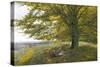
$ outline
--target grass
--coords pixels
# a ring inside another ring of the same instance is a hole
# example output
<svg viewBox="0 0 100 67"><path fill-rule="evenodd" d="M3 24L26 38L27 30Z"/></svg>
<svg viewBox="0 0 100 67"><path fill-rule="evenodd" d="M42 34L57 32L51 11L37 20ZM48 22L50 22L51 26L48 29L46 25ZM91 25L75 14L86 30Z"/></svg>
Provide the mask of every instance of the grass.
<svg viewBox="0 0 100 67"><path fill-rule="evenodd" d="M97 48L95 44L90 43L80 42L80 44L78 48L76 49L71 49L70 50L69 45L66 44L66 45L53 44L49 45L36 46L29 48L25 48L25 53L23 54L19 52L15 52L16 57L19 57L14 59L16 59L15 64L16 65L26 65L31 64L29 65L36 64L43 64L58 63L73 62L88 61L92 61L97 60ZM63 55L59 56L52 55L54 54L52 53L58 54L59 52L63 52Z"/></svg>
<svg viewBox="0 0 100 67"><path fill-rule="evenodd" d="M33 52L32 49L26 49L28 50L24 50L26 51L25 54L24 54L20 57L19 58L16 62L15 64L21 65L19 64L25 64L28 60L32 58L33 53L31 52Z"/></svg>

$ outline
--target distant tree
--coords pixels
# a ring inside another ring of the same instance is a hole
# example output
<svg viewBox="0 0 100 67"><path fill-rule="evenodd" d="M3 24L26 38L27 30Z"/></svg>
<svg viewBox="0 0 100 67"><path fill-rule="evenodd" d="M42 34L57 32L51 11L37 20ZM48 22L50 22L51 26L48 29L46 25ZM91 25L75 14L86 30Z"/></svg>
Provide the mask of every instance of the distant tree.
<svg viewBox="0 0 100 67"><path fill-rule="evenodd" d="M29 35L31 37L38 39L44 39L51 40L55 39L60 40L66 40L69 36L69 34L72 42L71 44L71 48L77 48L79 44L79 37L81 33L81 32L87 34L88 32L88 31L92 30L92 29L88 28L84 28L89 26L88 25L88 24L93 26L91 27L90 25L91 28L93 27L93 29L96 27L95 22L96 24L96 7L94 6L84 6L74 5L58 4L41 3L34 3L28 2L30 3L25 2L20 4L27 5L30 12L26 15L22 18L24 19L18 20L18 23L17 21L16 26L22 29L24 33ZM87 29L85 33L84 29ZM89 35L91 35L90 33ZM84 26L85 25L87 26Z"/></svg>

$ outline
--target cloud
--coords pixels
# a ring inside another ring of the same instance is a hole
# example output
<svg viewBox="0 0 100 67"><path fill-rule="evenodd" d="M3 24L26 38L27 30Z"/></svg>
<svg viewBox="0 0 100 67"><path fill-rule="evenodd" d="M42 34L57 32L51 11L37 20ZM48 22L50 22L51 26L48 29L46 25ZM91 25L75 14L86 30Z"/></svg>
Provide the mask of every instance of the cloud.
<svg viewBox="0 0 100 67"><path fill-rule="evenodd" d="M14 7L15 7L14 13L15 15L14 14L15 19L20 19L30 11L27 10L27 6L18 4L19 3L15 3Z"/></svg>

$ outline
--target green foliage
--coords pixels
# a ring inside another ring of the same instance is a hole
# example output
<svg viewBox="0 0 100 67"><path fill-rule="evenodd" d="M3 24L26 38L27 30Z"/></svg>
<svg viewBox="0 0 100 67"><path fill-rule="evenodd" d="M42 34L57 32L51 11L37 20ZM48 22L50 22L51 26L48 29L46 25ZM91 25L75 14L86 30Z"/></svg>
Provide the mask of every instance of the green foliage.
<svg viewBox="0 0 100 67"><path fill-rule="evenodd" d="M23 32L31 37L36 39L49 40L54 40L56 41L52 44L48 46L49 45L39 46L35 46L31 48L28 49L24 55L18 52L15 52L17 57L18 54L19 58L15 58L17 59L16 64L16 65L31 64L37 64L54 63L70 62L79 61L85 61L96 60L97 58L97 54L96 45L95 45L91 43L87 43L87 42L91 42L96 43L97 39L97 13L96 9L98 9L94 6L81 6L75 5L57 4L40 3L22 2L19 4L26 5L27 5L27 7L30 12L21 19L17 21L15 25L21 29L22 29ZM69 49L70 45L69 44L71 43L65 44L65 45L60 42L62 42L68 41L66 40L70 41L70 40L72 41L71 46L79 46L79 47L73 49ZM80 43L79 40L84 41L86 41L81 43ZM59 55L59 53L61 54L63 55ZM79 45L78 44L79 42Z"/></svg>
<svg viewBox="0 0 100 67"><path fill-rule="evenodd" d="M75 34L75 31L80 38L80 40L87 41L95 42L96 44L97 37L96 39L97 33L97 13L96 9L98 9L94 6L84 6L74 5L58 4L41 3L24 2L16 2L23 5L26 5L28 9L30 12L26 15L20 20L17 21L16 26L23 30L23 32L31 37L37 39L49 40L53 40L58 39L56 40L64 41L73 39L74 38L69 35ZM74 40L79 38L77 37Z"/></svg>

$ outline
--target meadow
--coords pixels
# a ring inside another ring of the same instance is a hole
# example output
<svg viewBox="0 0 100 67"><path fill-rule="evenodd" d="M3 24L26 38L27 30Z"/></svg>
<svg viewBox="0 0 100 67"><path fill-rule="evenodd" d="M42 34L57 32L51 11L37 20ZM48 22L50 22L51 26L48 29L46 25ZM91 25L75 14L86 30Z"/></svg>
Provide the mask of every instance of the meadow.
<svg viewBox="0 0 100 67"><path fill-rule="evenodd" d="M58 63L73 62L88 61L95 60L93 61L97 60L97 46L95 44L86 42L80 42L79 45L80 46L76 49L72 49L68 48L71 46L69 44L53 43L49 45L45 44L46 45L39 45L31 47L22 48L18 50L13 51L15 52L14 59L15 57L14 63L15 61L15 65L24 65L31 64L29 65L36 64L45 64Z"/></svg>

